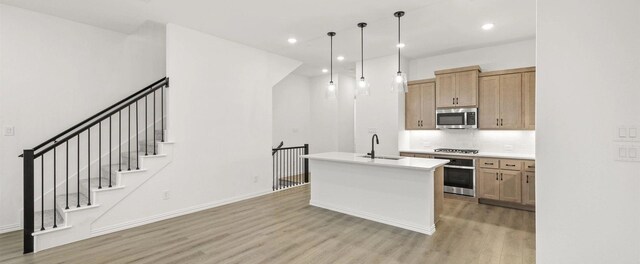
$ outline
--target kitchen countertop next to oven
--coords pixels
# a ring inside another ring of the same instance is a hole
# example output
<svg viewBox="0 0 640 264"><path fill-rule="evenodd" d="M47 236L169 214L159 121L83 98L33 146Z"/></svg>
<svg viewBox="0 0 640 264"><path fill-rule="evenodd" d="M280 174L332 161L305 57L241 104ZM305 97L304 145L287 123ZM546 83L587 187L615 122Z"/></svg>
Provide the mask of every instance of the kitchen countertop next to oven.
<svg viewBox="0 0 640 264"><path fill-rule="evenodd" d="M520 153L506 152L498 153L500 152L485 152L481 151L476 154L466 154L454 153L436 152L432 149L400 149L399 152L407 153L426 154L430 155L451 156L459 156L470 157L487 158L510 159L535 160L535 154Z"/></svg>

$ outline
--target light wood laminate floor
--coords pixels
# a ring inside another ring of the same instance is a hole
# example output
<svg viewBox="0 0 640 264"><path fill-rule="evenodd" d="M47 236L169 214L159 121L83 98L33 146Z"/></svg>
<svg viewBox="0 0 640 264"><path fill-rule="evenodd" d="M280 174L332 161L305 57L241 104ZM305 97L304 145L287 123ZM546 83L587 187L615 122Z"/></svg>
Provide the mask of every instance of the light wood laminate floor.
<svg viewBox="0 0 640 264"><path fill-rule="evenodd" d="M315 207L309 206L309 186L303 186L220 207L78 242L33 254L25 255L21 254L22 232L0 233L0 263L246 263L466 263L503 263L508 264L535 263L535 213L493 206L476 204L454 199L445 199L444 214L433 237Z"/></svg>

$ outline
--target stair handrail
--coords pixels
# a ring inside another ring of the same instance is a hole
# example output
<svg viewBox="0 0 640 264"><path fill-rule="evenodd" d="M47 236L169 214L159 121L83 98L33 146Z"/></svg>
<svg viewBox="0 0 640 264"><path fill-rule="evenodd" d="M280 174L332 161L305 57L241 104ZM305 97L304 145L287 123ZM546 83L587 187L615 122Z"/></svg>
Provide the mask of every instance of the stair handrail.
<svg viewBox="0 0 640 264"><path fill-rule="evenodd" d="M38 145L30 150L35 151L52 142L57 142L63 135L67 134L90 121L104 114L108 111L126 102L131 101L135 97L140 95L148 90L153 91L160 87L169 85L169 77L164 77L159 80L132 94L112 105L106 108L77 124ZM46 153L46 152L59 144L51 146L43 151L41 151L33 156L38 157L42 153ZM65 139L75 136L77 134L73 134ZM89 127L93 125L98 122L93 122ZM79 130L80 131L84 131L86 127ZM17 157L23 157L23 154L21 154ZM124 107L122 107L117 110L120 110ZM59 142L65 141L64 139Z"/></svg>

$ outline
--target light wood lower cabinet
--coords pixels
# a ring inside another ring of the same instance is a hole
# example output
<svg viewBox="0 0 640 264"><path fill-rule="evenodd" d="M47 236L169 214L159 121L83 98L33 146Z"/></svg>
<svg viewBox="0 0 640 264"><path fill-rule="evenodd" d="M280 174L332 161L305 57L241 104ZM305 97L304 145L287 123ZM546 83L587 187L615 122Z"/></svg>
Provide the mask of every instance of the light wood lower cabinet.
<svg viewBox="0 0 640 264"><path fill-rule="evenodd" d="M522 173L519 171L514 171L500 170L500 200L508 202L521 203L522 199L522 186L521 177Z"/></svg>
<svg viewBox="0 0 640 264"><path fill-rule="evenodd" d="M478 177L479 185L479 198L481 198L511 202L520 203L522 199L521 194L521 172L519 171L498 170L492 169L479 169Z"/></svg>
<svg viewBox="0 0 640 264"><path fill-rule="evenodd" d="M525 172L524 175L522 185L522 203L526 205L535 205L535 172Z"/></svg>
<svg viewBox="0 0 640 264"><path fill-rule="evenodd" d="M478 197L487 199L500 200L500 191L499 170L491 169L480 169L477 175L478 175L477 179L479 187L479 193Z"/></svg>
<svg viewBox="0 0 640 264"><path fill-rule="evenodd" d="M478 197L492 200L531 206L535 206L535 161L531 160L496 159L480 158L478 161L477 180L478 188Z"/></svg>

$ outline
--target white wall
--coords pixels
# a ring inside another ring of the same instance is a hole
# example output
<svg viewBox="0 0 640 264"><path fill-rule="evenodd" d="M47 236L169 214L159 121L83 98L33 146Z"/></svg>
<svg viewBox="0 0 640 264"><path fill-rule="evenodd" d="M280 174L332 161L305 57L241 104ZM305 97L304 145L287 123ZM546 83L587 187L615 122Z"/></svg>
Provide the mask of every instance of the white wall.
<svg viewBox="0 0 640 264"><path fill-rule="evenodd" d="M617 145L640 146L640 142L632 143L614 143L618 126L634 126L640 129L640 103L640 2L636 0L603 1L555 0L538 0L537 11L538 30L537 37L537 172L539 176L536 183L537 219L536 255L538 263L640 263L640 163L616 161Z"/></svg>
<svg viewBox="0 0 640 264"><path fill-rule="evenodd" d="M310 152L315 153L341 151L346 152L353 152L353 100L355 81L353 78L340 74L334 74L333 79L337 86L336 97L332 99L327 98L327 86L330 79L329 74L311 78L310 106L311 110L311 125Z"/></svg>
<svg viewBox="0 0 640 264"><path fill-rule="evenodd" d="M364 61L364 76L370 84L370 94L367 96L358 96L356 101L355 128L355 150L359 153L366 153L371 151L371 138L374 133L378 134L380 140L380 144L376 146L376 153L382 155L398 155L399 143L399 130L403 129L404 125L404 94L391 91L391 85L397 71L397 55L374 59ZM356 67L356 76L359 80L361 65L359 62ZM402 62L404 72L409 71L406 67L408 61L403 57Z"/></svg>
<svg viewBox="0 0 640 264"><path fill-rule="evenodd" d="M15 137L0 136L0 212L0 232L19 228L22 203L22 160L16 157L24 150L36 145L165 75L164 27L147 22L134 35L127 35L38 13L0 4L0 126L15 127Z"/></svg>
<svg viewBox="0 0 640 264"><path fill-rule="evenodd" d="M120 204L94 223L94 228L102 228L170 216L195 208L204 208L270 192L272 187L272 159L271 154L272 130L272 88L298 66L299 62L169 23L167 27L167 72L171 80L168 98L168 123L169 141L176 141L171 163L161 172L152 178ZM167 190L170 194L170 200L163 200L162 195Z"/></svg>
<svg viewBox="0 0 640 264"><path fill-rule="evenodd" d="M535 154L535 131L504 131L482 130L431 130L429 131L408 131L410 144L408 149L418 150L423 149L429 150L439 148L451 148L478 149L483 152L502 153Z"/></svg>
<svg viewBox="0 0 640 264"><path fill-rule="evenodd" d="M469 66L474 65L479 65L483 71L490 71L535 66L535 46L535 39L531 39L522 41L470 50L439 55L410 60L409 74L408 76L409 80L414 80L434 78L434 71L445 69Z"/></svg>
<svg viewBox="0 0 640 264"><path fill-rule="evenodd" d="M282 140L286 146L300 146L304 144L308 144L310 139L310 117L310 95L311 83L310 78L293 74L290 74L273 87L272 105L273 109L273 128L272 145L277 146Z"/></svg>

